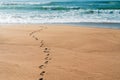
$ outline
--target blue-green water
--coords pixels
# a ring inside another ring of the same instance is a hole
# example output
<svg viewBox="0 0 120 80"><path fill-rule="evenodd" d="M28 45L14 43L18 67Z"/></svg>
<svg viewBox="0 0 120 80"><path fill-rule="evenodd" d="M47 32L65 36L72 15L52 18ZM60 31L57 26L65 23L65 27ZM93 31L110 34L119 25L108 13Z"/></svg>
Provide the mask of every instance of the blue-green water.
<svg viewBox="0 0 120 80"><path fill-rule="evenodd" d="M29 1L27 0L26 2L25 0L19 1L6 1L2 0L4 1L0 1L0 23L74 23L87 22L104 23L120 23L120 1L84 1L80 2L82 1L62 2L52 2L46 1L48 2L32 1L33 0Z"/></svg>

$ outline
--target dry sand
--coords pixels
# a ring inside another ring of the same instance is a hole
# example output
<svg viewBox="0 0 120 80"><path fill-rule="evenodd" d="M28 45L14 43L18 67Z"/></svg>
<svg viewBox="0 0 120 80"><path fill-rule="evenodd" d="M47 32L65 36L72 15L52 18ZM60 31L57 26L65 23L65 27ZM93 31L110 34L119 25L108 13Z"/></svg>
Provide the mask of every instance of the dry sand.
<svg viewBox="0 0 120 80"><path fill-rule="evenodd" d="M39 25L41 24L35 25L22 25L18 24L10 25L6 25L2 24L4 25L0 25L0 80L39 80L42 76L44 80L120 80L120 30L109 29L91 28L77 27L61 25Z"/></svg>

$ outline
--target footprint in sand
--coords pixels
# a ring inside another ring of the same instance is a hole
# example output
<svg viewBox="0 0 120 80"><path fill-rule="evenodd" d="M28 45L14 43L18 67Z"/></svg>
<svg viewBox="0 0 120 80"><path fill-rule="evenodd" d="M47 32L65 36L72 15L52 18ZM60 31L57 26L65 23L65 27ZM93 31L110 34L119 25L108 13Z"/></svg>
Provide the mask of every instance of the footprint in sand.
<svg viewBox="0 0 120 80"><path fill-rule="evenodd" d="M45 26L38 26L43 28Z"/></svg>
<svg viewBox="0 0 120 80"><path fill-rule="evenodd" d="M44 29L40 29L40 30L37 31L40 32Z"/></svg>
<svg viewBox="0 0 120 80"><path fill-rule="evenodd" d="M52 58L47 59L50 60L52 60Z"/></svg>
<svg viewBox="0 0 120 80"><path fill-rule="evenodd" d="M43 78L38 79L41 80L43 80Z"/></svg>
<svg viewBox="0 0 120 80"><path fill-rule="evenodd" d="M40 47L44 47L42 46L45 44L41 43Z"/></svg>
<svg viewBox="0 0 120 80"><path fill-rule="evenodd" d="M43 71L39 74L42 76L44 76L45 72L46 71Z"/></svg>
<svg viewBox="0 0 120 80"><path fill-rule="evenodd" d="M48 64L49 61L45 61L44 64Z"/></svg>
<svg viewBox="0 0 120 80"><path fill-rule="evenodd" d="M47 27L43 26L38 26L44 29L47 29Z"/></svg>
<svg viewBox="0 0 120 80"><path fill-rule="evenodd" d="M49 50L51 49L45 48L43 52L45 53L49 53L50 51Z"/></svg>
<svg viewBox="0 0 120 80"><path fill-rule="evenodd" d="M45 53L49 53L49 51L44 50L43 52Z"/></svg>
<svg viewBox="0 0 120 80"><path fill-rule="evenodd" d="M45 55L47 56L51 55L49 54Z"/></svg>
<svg viewBox="0 0 120 80"><path fill-rule="evenodd" d="M44 29L47 29L47 27L41 26L40 25L41 29L34 31L29 34L29 36L31 36L35 33L40 32Z"/></svg>
<svg viewBox="0 0 120 80"><path fill-rule="evenodd" d="M36 40L38 40L38 38L33 35L32 37Z"/></svg>
<svg viewBox="0 0 120 80"><path fill-rule="evenodd" d="M45 50L48 50L48 48L45 48Z"/></svg>
<svg viewBox="0 0 120 80"><path fill-rule="evenodd" d="M39 68L42 69L44 68L44 65L40 65Z"/></svg>
<svg viewBox="0 0 120 80"><path fill-rule="evenodd" d="M45 60L48 60L49 58L50 57L45 57Z"/></svg>
<svg viewBox="0 0 120 80"><path fill-rule="evenodd" d="M35 38L34 34L32 37Z"/></svg>
<svg viewBox="0 0 120 80"><path fill-rule="evenodd" d="M40 43L43 43L43 41L42 39Z"/></svg>
<svg viewBox="0 0 120 80"><path fill-rule="evenodd" d="M35 32L34 31L29 34L30 36L34 34Z"/></svg>
<svg viewBox="0 0 120 80"><path fill-rule="evenodd" d="M35 36L35 40L38 40L37 36L36 38Z"/></svg>
<svg viewBox="0 0 120 80"><path fill-rule="evenodd" d="M31 33L28 35L31 36L33 34Z"/></svg>

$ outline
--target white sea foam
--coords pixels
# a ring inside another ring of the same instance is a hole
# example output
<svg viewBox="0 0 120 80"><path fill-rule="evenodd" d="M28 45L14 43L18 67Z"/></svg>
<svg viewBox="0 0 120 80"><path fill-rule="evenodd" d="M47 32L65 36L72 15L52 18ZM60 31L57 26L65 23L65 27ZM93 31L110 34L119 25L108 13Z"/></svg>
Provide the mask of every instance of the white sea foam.
<svg viewBox="0 0 120 80"><path fill-rule="evenodd" d="M62 13L56 12L50 13L44 12L38 13L40 12L36 12L32 13L34 12L24 13L0 13L0 23L68 23L83 22L109 22L120 23L120 13L119 15L117 9L114 13L114 15L112 14L108 14L105 12L106 13L97 14L99 13L85 14L80 14L84 11L75 11L61 12Z"/></svg>

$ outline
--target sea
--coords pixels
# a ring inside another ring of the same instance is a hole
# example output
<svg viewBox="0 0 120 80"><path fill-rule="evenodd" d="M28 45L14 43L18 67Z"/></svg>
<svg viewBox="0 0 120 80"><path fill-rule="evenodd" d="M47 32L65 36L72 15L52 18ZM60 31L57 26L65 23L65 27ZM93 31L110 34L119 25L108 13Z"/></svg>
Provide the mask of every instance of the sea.
<svg viewBox="0 0 120 80"><path fill-rule="evenodd" d="M103 23L105 24L110 23L119 24L120 22L120 1L84 1L85 0L81 1L77 0L78 1L51 1L47 0L42 1L36 0L0 0L0 22L1 24L8 23L31 23L35 24L40 23L63 23L65 24L74 23L72 24L77 23ZM117 26L120 27L120 25Z"/></svg>

